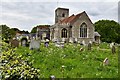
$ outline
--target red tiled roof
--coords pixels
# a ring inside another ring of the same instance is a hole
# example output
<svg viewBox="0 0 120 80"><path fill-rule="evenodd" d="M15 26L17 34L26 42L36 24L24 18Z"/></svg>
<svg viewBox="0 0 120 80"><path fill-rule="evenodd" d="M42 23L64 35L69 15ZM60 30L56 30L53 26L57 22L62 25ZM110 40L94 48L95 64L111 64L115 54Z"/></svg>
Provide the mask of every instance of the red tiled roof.
<svg viewBox="0 0 120 80"><path fill-rule="evenodd" d="M74 15L74 14L69 17L66 18L60 21L60 23L71 23L72 22L81 16L85 11L76 15Z"/></svg>
<svg viewBox="0 0 120 80"><path fill-rule="evenodd" d="M37 26L37 28L49 28L51 26L49 25L41 25Z"/></svg>

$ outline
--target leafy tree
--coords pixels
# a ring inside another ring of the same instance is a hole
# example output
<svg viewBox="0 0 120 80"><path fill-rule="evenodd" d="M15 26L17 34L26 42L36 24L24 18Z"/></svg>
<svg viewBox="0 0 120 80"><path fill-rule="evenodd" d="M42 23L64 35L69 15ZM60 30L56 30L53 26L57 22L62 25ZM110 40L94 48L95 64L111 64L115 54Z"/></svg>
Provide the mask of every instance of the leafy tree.
<svg viewBox="0 0 120 80"><path fill-rule="evenodd" d="M0 25L2 35L2 39L8 39L12 36L10 36L10 30L9 32L10 28L6 25Z"/></svg>
<svg viewBox="0 0 120 80"><path fill-rule="evenodd" d="M31 33L36 33L37 29L37 27L34 27L31 31Z"/></svg>
<svg viewBox="0 0 120 80"><path fill-rule="evenodd" d="M6 25L0 25L0 27L2 35L0 36L2 36L2 40L6 40L4 41L8 40L7 41L12 38L15 37L16 33L16 32L20 32L25 34L29 34L29 32L27 31L23 31L25 30L21 31L17 28L11 28Z"/></svg>
<svg viewBox="0 0 120 80"><path fill-rule="evenodd" d="M99 33L101 36L101 40L105 42L113 42L120 43L120 24L112 20L100 20L94 23L95 27L95 31L99 32Z"/></svg>

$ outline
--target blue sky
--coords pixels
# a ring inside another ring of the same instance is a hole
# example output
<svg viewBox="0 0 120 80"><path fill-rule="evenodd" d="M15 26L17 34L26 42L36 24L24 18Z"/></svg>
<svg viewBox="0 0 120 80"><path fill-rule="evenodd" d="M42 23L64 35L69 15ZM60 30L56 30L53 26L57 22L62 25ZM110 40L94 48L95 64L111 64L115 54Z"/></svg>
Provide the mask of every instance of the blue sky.
<svg viewBox="0 0 120 80"><path fill-rule="evenodd" d="M47 0L42 1L34 0L35 1L27 0L20 0L22 1L14 0L2 0L2 2L0 2L0 24L5 24L12 28L15 27L20 29L21 30L26 30L31 31L31 29L37 25L44 24L48 24L53 25L54 23L54 11L57 7L68 8L69 8L70 14L70 15L75 14L77 14L83 11L86 11L88 15L92 21L93 23L99 20L103 19L116 20L114 21L118 22L118 15L118 1L120 0L111 1L113 0L91 0L91 2L87 0L80 2L82 1L76 0L77 1L71 0L67 1L69 0L64 1L62 0L54 1L56 0L51 1L47 1Z"/></svg>

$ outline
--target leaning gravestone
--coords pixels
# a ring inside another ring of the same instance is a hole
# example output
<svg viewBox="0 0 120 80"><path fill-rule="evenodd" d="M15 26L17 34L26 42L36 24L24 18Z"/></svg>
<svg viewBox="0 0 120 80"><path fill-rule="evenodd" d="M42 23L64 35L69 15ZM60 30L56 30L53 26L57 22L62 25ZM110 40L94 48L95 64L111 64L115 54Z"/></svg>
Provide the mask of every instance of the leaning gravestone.
<svg viewBox="0 0 120 80"><path fill-rule="evenodd" d="M19 45L19 41L17 39L13 39L11 42L11 47L18 47Z"/></svg>
<svg viewBox="0 0 120 80"><path fill-rule="evenodd" d="M92 44L90 43L88 43L88 50L92 50L91 49Z"/></svg>
<svg viewBox="0 0 120 80"><path fill-rule="evenodd" d="M115 45L114 47L113 45L111 49L113 54L116 53Z"/></svg>
<svg viewBox="0 0 120 80"><path fill-rule="evenodd" d="M103 66L110 64L109 63L109 62L108 58L105 58L103 62Z"/></svg>
<svg viewBox="0 0 120 80"><path fill-rule="evenodd" d="M40 47L40 41L38 40L32 40L30 43L29 49L32 49L30 50L35 49L39 49Z"/></svg>

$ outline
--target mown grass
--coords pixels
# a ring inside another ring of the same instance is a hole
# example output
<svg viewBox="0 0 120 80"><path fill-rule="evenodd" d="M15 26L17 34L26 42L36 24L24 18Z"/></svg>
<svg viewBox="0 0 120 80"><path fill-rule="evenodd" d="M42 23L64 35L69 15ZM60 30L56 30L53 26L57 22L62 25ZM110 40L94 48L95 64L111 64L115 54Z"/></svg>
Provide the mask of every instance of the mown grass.
<svg viewBox="0 0 120 80"><path fill-rule="evenodd" d="M65 44L65 48L59 48L55 47L53 43L50 43L49 47L44 47L44 46L43 42L40 46L40 50L29 50L29 48L27 47L22 47L16 48L16 53L20 55L23 55L25 59L26 59L33 63L33 66L40 69L40 77L43 78L48 78L52 75L53 75L57 78L92 78L114 78L118 77L118 52L117 52L114 54L111 53L111 49L109 48L109 44L107 43L103 43L98 46L92 46L92 50L90 51L87 50L87 47L82 46L81 46L78 44L77 46L73 44ZM109 65L105 66L103 66L103 60L107 57L109 60ZM80 53L80 48L83 47L85 50L81 52ZM63 64L66 67L62 68ZM119 49L116 46L117 50Z"/></svg>

